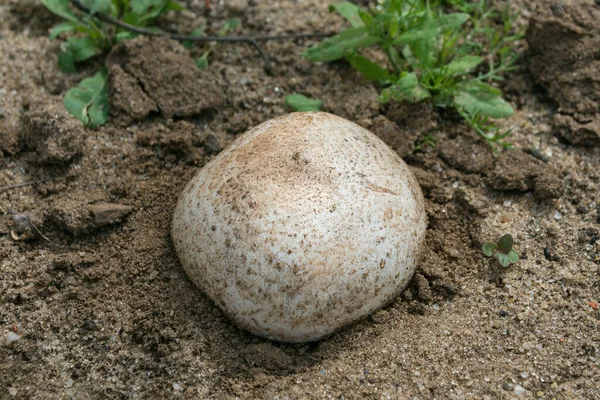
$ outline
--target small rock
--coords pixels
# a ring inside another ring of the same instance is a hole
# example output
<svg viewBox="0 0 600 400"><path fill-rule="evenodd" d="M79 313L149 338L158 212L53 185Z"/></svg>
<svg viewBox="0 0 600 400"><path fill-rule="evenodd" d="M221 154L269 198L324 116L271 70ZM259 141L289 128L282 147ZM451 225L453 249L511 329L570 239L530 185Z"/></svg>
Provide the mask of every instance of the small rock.
<svg viewBox="0 0 600 400"><path fill-rule="evenodd" d="M9 387L8 390L10 396L16 396L18 392L18 390L17 389L13 387Z"/></svg>
<svg viewBox="0 0 600 400"><path fill-rule="evenodd" d="M235 13L241 13L245 11L248 7L248 0L231 0L224 3L226 4L226 8Z"/></svg>
<svg viewBox="0 0 600 400"><path fill-rule="evenodd" d="M89 206L89 209L93 217L95 225L99 227L117 222L118 222L125 216L130 213L134 209L130 206L113 203L101 203Z"/></svg>
<svg viewBox="0 0 600 400"><path fill-rule="evenodd" d="M80 235L87 234L102 226L116 223L121 221L121 219L132 211L132 207L120 204L103 202L105 194L99 191L92 192L83 192L69 193L59 197L54 201L53 205L47 214L48 220L61 228L75 235Z"/></svg>
<svg viewBox="0 0 600 400"><path fill-rule="evenodd" d="M81 326L82 329L86 331L92 331L96 329L97 328L97 324L94 320L90 319L86 319Z"/></svg>
<svg viewBox="0 0 600 400"><path fill-rule="evenodd" d="M431 289L429 285L429 281L421 274L415 274L414 278L415 285L417 292L418 298L427 303L431 301L433 298Z"/></svg>
<svg viewBox="0 0 600 400"><path fill-rule="evenodd" d="M523 387L517 384L516 386L515 384L514 391L515 395L519 396L523 395L526 391Z"/></svg>
<svg viewBox="0 0 600 400"><path fill-rule="evenodd" d="M9 345L14 342L20 340L21 336L11 331L9 331L6 336L6 344Z"/></svg>
<svg viewBox="0 0 600 400"><path fill-rule="evenodd" d="M206 140L204 144L204 150L209 154L214 154L218 153L223 149L218 141L218 140L214 135L210 134L206 137Z"/></svg>
<svg viewBox="0 0 600 400"><path fill-rule="evenodd" d="M178 384L179 383L173 382L172 385L173 389L178 392L179 392L183 391L183 387Z"/></svg>
<svg viewBox="0 0 600 400"><path fill-rule="evenodd" d="M544 250L544 255L547 260L552 261L557 261L560 259L556 253L554 248L552 247L545 247Z"/></svg>

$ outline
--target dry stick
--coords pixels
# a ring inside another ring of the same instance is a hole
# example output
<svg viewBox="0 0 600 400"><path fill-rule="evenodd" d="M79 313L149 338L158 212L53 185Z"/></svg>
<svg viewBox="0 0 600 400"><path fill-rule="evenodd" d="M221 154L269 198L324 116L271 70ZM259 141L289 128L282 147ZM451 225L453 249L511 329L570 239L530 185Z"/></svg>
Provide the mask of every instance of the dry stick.
<svg viewBox="0 0 600 400"><path fill-rule="evenodd" d="M208 36L200 37L196 36L152 31L125 23L110 16L105 14L96 12L92 13L90 8L84 5L79 0L70 0L71 4L76 8L83 12L104 22L127 30L133 32L148 36L157 36L168 37L175 40L182 41L213 42L223 42L246 43L254 47L263 60L267 73L272 74L270 60L256 41L279 40L287 40L313 38L323 38L331 36L333 34L320 33L300 34L249 36Z"/></svg>
<svg viewBox="0 0 600 400"><path fill-rule="evenodd" d="M22 187L29 186L54 180L65 179L63 178L48 178L50 179L45 179L34 181L26 182L18 184L11 185L0 187L0 193L6 191Z"/></svg>

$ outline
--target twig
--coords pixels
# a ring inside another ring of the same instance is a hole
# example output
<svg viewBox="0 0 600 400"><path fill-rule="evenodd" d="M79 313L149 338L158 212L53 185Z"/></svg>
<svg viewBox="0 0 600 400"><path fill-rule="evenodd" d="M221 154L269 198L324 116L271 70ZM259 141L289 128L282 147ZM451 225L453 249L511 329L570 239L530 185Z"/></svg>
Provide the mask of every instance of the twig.
<svg viewBox="0 0 600 400"><path fill-rule="evenodd" d="M300 34L249 36L205 36L201 37L195 36L157 31L153 31L125 23L110 16L102 13L96 12L92 13L90 8L84 5L79 0L70 0L70 3L79 10L106 23L119 27L126 30L148 36L157 36L168 37L175 40L182 41L211 42L222 42L245 43L254 47L259 55L263 60L267 73L271 74L272 72L270 60L256 41L279 40L286 40L329 37L332 34L320 33Z"/></svg>
<svg viewBox="0 0 600 400"><path fill-rule="evenodd" d="M18 184L4 186L0 187L0 193L3 192L14 189L18 188L23 187L34 185L41 183L43 183L54 180L61 180L65 178L47 178L49 179L45 179L34 181L26 182Z"/></svg>

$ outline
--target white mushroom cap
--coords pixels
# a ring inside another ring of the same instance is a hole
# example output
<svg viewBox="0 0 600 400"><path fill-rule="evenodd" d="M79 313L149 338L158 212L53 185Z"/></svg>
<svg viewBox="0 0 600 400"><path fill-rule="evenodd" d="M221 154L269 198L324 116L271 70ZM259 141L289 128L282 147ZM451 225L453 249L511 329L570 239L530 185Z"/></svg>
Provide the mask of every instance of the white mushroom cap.
<svg viewBox="0 0 600 400"><path fill-rule="evenodd" d="M188 184L177 205L173 220L172 235L177 253L186 272L195 284L241 327L259 336L286 342L301 342L317 340L350 324L390 302L405 287L413 274L427 225L422 194L418 184L401 158L376 136L358 125L331 114L303 112L285 115L268 121L247 132L205 166Z"/></svg>

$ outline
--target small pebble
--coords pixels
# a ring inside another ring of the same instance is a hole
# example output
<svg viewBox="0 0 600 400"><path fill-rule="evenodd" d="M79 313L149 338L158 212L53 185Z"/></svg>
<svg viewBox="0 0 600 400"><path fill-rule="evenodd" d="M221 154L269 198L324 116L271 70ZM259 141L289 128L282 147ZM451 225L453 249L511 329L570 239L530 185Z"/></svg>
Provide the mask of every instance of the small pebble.
<svg viewBox="0 0 600 400"><path fill-rule="evenodd" d="M503 207L510 207L512 204L511 200L508 200L504 201L503 205L505 206Z"/></svg>
<svg viewBox="0 0 600 400"><path fill-rule="evenodd" d="M523 379L525 379L529 377L529 375L526 371L522 371L524 372L520 372L522 373L520 374Z"/></svg>
<svg viewBox="0 0 600 400"><path fill-rule="evenodd" d="M95 321L90 319L84 321L81 327L83 330L90 331L96 329L97 325Z"/></svg>
<svg viewBox="0 0 600 400"><path fill-rule="evenodd" d="M11 332L9 331L6 336L6 342L7 344L11 344L13 342L18 341L21 337L22 336L15 334L17 333Z"/></svg>
<svg viewBox="0 0 600 400"><path fill-rule="evenodd" d="M17 389L13 387L9 387L8 390L10 396L16 396L18 392L18 390Z"/></svg>
<svg viewBox="0 0 600 400"><path fill-rule="evenodd" d="M173 384L172 382L172 386L174 390L180 392L178 391L183 391L183 387L178 384L179 383L174 382Z"/></svg>
<svg viewBox="0 0 600 400"><path fill-rule="evenodd" d="M547 260L552 261L557 261L559 258L556 254L555 250L551 247L548 247L544 248L544 255Z"/></svg>
<svg viewBox="0 0 600 400"><path fill-rule="evenodd" d="M514 388L515 395L519 396L523 395L526 391L523 387L517 384Z"/></svg>
<svg viewBox="0 0 600 400"><path fill-rule="evenodd" d="M556 211L553 216L554 219L556 220L560 220L562 218L562 214L558 211Z"/></svg>
<svg viewBox="0 0 600 400"><path fill-rule="evenodd" d="M587 214L588 212L588 208L584 205L579 205L576 210L577 210L578 213L583 214Z"/></svg>

